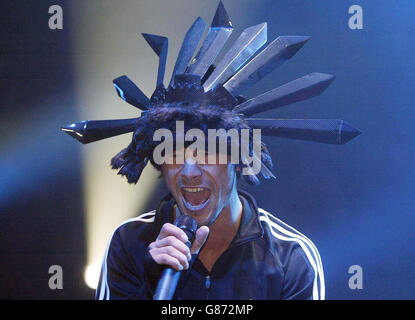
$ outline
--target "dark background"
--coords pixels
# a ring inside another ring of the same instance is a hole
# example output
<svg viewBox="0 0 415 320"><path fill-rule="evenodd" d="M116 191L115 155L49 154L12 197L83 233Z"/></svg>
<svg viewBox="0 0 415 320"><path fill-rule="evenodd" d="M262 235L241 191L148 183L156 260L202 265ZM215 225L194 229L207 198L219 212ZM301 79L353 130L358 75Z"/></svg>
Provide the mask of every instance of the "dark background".
<svg viewBox="0 0 415 320"><path fill-rule="evenodd" d="M269 40L281 35L312 35L311 39L292 60L251 90L249 94L257 94L312 72L334 73L337 79L322 96L261 115L285 118L341 118L362 130L363 134L344 146L339 146L280 139L264 139L274 159L277 181L262 181L261 186L247 189L256 197L260 205L311 238L318 248L322 257L326 280L327 299L415 299L414 269L415 265L414 208L413 190L415 185L413 164L415 155L413 98L415 74L414 65L415 1L279 0L245 1L249 7L239 6L237 1L225 0L224 4L233 20L243 17L248 24L239 28L267 21ZM86 259L85 206L83 202L81 151L76 141L59 132L59 126L78 120L77 109L89 107L78 105L75 88L73 42L73 16L77 14L77 1L2 1L0 8L0 142L0 299L91 299L94 292L84 284L83 275ZM50 290L48 286L48 267L55 264L61 265L64 271L64 290ZM61 5L64 11L64 30L48 29L48 7L54 4ZM348 7L356 3L363 7L364 30L351 30L348 26ZM350 290L348 268L356 264L363 268L363 290ZM157 192L144 206L153 209L161 192ZM189 2L177 1L178 11L184 13ZM163 12L175 27L176 13ZM217 0L206 5L213 15ZM149 12L152 17L157 25L157 13ZM139 10L144 1L137 1L135 7ZM152 32L151 28L137 32ZM99 8L99 1L91 2Z"/></svg>

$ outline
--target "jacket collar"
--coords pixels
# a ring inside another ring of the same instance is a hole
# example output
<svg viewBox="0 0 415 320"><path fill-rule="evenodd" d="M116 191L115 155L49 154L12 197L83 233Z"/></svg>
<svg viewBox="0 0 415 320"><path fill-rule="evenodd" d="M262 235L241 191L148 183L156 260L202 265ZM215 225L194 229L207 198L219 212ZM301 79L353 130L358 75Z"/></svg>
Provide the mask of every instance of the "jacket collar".
<svg viewBox="0 0 415 320"><path fill-rule="evenodd" d="M241 244L248 241L257 239L262 237L264 232L261 224L259 220L259 216L258 209L256 202L252 195L242 190L238 190L238 193L243 206L243 210L242 214L239 228L237 233L232 243L231 242L231 247Z"/></svg>
<svg viewBox="0 0 415 320"><path fill-rule="evenodd" d="M264 232L259 219L258 207L254 198L247 192L239 189L238 193L243 206L243 210L239 228L237 233L230 246L233 247L248 241L254 240L262 237ZM165 223L174 223L174 214L173 216L175 201L171 194L168 194L163 197L156 212L155 223L156 225L161 227Z"/></svg>

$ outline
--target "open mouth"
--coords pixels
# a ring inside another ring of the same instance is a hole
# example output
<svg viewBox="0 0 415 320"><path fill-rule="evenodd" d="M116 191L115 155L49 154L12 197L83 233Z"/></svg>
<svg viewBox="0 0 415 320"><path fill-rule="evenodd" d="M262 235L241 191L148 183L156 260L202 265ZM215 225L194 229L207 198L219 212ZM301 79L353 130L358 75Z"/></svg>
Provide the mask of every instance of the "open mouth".
<svg viewBox="0 0 415 320"><path fill-rule="evenodd" d="M210 190L206 188L196 187L185 187L180 189L183 196L183 202L185 206L188 210L195 211L202 210L208 203L210 198L211 192Z"/></svg>

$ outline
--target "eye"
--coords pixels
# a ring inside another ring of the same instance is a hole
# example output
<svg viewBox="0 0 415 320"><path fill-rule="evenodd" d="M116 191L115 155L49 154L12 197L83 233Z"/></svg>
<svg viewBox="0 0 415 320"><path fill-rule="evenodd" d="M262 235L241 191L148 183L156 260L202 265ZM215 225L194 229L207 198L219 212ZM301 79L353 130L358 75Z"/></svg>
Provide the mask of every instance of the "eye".
<svg viewBox="0 0 415 320"><path fill-rule="evenodd" d="M225 164L229 163L230 159L230 157L225 154L219 153L210 154L207 152L205 152L204 157L205 161L205 165L216 165Z"/></svg>

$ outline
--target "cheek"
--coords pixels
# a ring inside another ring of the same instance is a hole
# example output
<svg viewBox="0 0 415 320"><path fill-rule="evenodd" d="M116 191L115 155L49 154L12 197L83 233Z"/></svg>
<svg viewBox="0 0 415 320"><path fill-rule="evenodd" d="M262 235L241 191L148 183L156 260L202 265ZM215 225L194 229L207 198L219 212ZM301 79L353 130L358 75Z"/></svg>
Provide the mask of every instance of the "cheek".
<svg viewBox="0 0 415 320"><path fill-rule="evenodd" d="M205 170L210 178L210 179L214 181L214 185L215 185L218 192L226 194L232 190L236 173L232 164L223 164L225 165L213 166L210 167Z"/></svg>
<svg viewBox="0 0 415 320"><path fill-rule="evenodd" d="M236 170L234 165L229 165L228 170L228 175L227 173L228 181L228 186L230 192L233 188L236 181Z"/></svg>
<svg viewBox="0 0 415 320"><path fill-rule="evenodd" d="M170 169L162 168L162 172L165 183L168 189L172 192L175 190L175 173Z"/></svg>

